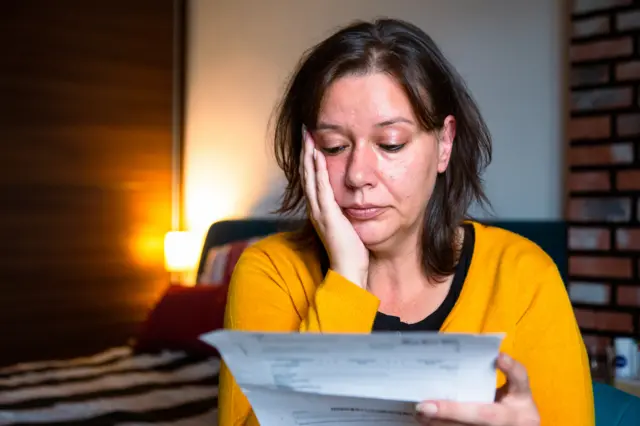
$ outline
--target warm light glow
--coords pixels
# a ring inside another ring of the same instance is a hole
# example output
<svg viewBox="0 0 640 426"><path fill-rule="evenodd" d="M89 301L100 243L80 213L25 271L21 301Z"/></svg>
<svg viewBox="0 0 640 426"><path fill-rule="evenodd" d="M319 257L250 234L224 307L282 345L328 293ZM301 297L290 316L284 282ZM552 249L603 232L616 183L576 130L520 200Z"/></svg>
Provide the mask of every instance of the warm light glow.
<svg viewBox="0 0 640 426"><path fill-rule="evenodd" d="M166 234L164 242L165 262L165 268L170 272L178 272L191 271L196 268L200 253L201 238L196 233L183 231L173 231Z"/></svg>
<svg viewBox="0 0 640 426"><path fill-rule="evenodd" d="M188 67L188 81L182 179L183 226L203 238L211 224L224 220L264 216L276 206L271 200L275 195L279 196L281 192L280 170L276 167L268 129L269 112L273 107L277 92L255 96L255 91L244 82L241 90L228 90L227 85L219 86L207 70L222 66L217 61L210 64L199 63L196 67ZM262 74L265 70L265 64L255 64L253 56L241 56L240 60L247 60L254 65L241 67L248 70L260 69ZM239 81L252 80L236 75ZM230 65L230 73L235 65Z"/></svg>
<svg viewBox="0 0 640 426"><path fill-rule="evenodd" d="M204 180L197 181L191 186L187 188L186 198L186 223L189 229L197 233L205 233L212 223L225 219L235 218L239 216L237 204L237 197L242 194L240 185L234 185L230 182L223 179L219 179L220 184L215 184L203 179Z"/></svg>
<svg viewBox="0 0 640 426"><path fill-rule="evenodd" d="M128 242L130 254L133 261L138 265L145 267L161 267L162 263L163 249L163 238L164 230L150 227L144 227L132 233Z"/></svg>
<svg viewBox="0 0 640 426"><path fill-rule="evenodd" d="M209 64L201 64L189 68L187 79L189 96L187 97L183 165L183 225L191 231L204 234L213 223L227 219L262 216L263 212L256 208L264 204L264 197L271 196L274 189L274 172L280 173L275 163L268 130L269 113L275 101L275 92L268 96L253 96L254 91L244 86L242 91L228 90L227 86L218 86L207 70ZM252 55L241 60L249 60L253 65L243 69L264 69L264 64L254 64ZM219 67L219 62L212 62L210 66ZM237 75L240 80L246 79Z"/></svg>

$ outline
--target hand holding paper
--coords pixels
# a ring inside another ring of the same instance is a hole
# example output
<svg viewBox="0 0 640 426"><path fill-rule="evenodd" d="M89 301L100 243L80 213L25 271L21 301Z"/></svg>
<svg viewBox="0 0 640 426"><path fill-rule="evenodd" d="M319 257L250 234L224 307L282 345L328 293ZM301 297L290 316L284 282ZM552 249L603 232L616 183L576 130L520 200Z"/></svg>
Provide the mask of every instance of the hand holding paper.
<svg viewBox="0 0 640 426"><path fill-rule="evenodd" d="M374 423L378 426L405 425L418 424L414 416L416 403L425 400L443 400L486 403L494 401L496 380L495 362L503 336L426 333L323 334L307 333L254 333L222 330L206 334L201 339L218 349L226 364L247 397L262 426L338 425L363 426Z"/></svg>
<svg viewBox="0 0 640 426"><path fill-rule="evenodd" d="M441 421L448 425L511 426L525 425L532 426L540 424L540 416L532 396L528 381L527 372L523 365L502 353L497 360L497 367L506 374L509 385L506 390L502 387L498 393L496 403L461 403L453 401L425 401L417 406L419 418L425 425L436 426Z"/></svg>

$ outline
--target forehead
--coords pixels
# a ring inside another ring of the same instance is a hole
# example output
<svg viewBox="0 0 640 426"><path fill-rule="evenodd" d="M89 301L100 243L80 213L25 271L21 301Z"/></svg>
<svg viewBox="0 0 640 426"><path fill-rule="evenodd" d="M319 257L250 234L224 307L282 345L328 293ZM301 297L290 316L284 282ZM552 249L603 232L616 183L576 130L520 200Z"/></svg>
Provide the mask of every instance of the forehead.
<svg viewBox="0 0 640 426"><path fill-rule="evenodd" d="M382 73L347 76L339 78L328 87L320 107L318 121L346 125L368 125L397 117L402 117L408 120L415 121L412 106L401 85L389 75Z"/></svg>

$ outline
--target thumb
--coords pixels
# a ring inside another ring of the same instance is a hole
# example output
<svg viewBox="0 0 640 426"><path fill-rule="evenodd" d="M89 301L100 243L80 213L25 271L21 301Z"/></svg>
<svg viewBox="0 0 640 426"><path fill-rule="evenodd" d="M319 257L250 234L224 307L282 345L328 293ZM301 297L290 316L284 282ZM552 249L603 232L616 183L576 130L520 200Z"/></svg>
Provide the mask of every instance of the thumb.
<svg viewBox="0 0 640 426"><path fill-rule="evenodd" d="M508 395L519 395L530 396L531 394L527 371L523 365L505 353L501 353L497 360L497 367L506 375L508 386Z"/></svg>

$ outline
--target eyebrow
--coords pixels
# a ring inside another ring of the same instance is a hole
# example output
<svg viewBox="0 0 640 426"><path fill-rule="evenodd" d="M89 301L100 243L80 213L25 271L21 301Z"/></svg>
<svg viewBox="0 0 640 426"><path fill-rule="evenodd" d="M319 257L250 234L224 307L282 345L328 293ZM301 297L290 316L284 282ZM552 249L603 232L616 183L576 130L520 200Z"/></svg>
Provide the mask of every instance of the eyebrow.
<svg viewBox="0 0 640 426"><path fill-rule="evenodd" d="M376 127L385 127L393 125L399 123L407 123L405 124L415 125L415 124L412 120L402 117L393 117L393 118L386 120L376 124Z"/></svg>
<svg viewBox="0 0 640 426"><path fill-rule="evenodd" d="M394 117L375 124L375 127L381 128L390 126L395 124L402 123L413 125L416 124L411 120L403 117ZM339 125L320 121L316 126L316 130L327 130L344 131L343 127Z"/></svg>

